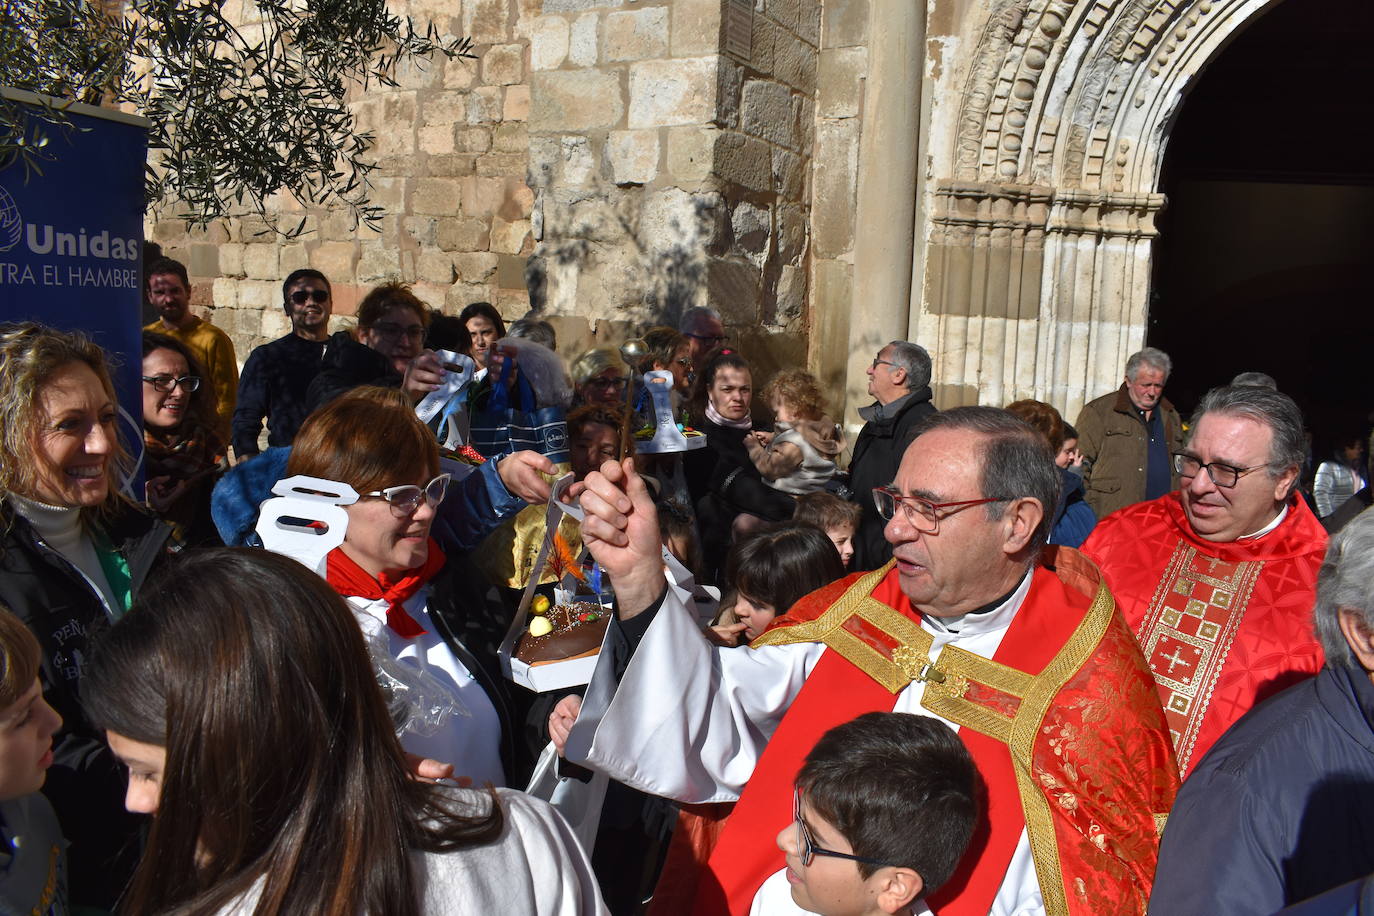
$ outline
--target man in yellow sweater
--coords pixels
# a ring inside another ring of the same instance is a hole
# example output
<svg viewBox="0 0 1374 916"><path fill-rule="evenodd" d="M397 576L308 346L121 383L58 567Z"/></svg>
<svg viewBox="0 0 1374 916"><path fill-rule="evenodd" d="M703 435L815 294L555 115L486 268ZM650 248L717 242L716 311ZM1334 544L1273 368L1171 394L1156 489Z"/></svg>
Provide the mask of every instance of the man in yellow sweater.
<svg viewBox="0 0 1374 916"><path fill-rule="evenodd" d="M161 258L149 266L146 276L148 301L159 311L160 319L144 327L145 331L161 333L175 338L189 347L207 374L207 381L215 391L217 419L216 432L227 445L231 440L231 420L235 408L238 379L238 371L233 344L227 334L190 311L190 285L187 270L182 263L170 258Z"/></svg>

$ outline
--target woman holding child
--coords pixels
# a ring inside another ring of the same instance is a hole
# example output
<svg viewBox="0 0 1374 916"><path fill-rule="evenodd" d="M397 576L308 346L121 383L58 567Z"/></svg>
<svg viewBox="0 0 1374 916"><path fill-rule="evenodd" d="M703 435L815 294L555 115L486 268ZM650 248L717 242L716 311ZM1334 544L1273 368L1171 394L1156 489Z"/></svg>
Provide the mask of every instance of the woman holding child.
<svg viewBox="0 0 1374 916"><path fill-rule="evenodd" d="M751 460L745 440L753 435L751 411L753 381L750 365L736 350L726 348L715 351L708 358L697 379L694 426L706 435L709 447L688 454L685 460L686 482L697 512L708 582L716 582L730 541L732 520L743 511L774 522L791 518L795 504L791 497L767 485Z"/></svg>
<svg viewBox="0 0 1374 916"><path fill-rule="evenodd" d="M412 778L353 614L329 585L294 560L263 551L223 548L183 555L133 611L103 636L91 662L86 691L92 714L129 770L128 807L153 816L145 851L123 909L131 913L305 913L331 916L518 913L575 916L605 913L586 859L562 818L544 803L511 791L450 788Z"/></svg>

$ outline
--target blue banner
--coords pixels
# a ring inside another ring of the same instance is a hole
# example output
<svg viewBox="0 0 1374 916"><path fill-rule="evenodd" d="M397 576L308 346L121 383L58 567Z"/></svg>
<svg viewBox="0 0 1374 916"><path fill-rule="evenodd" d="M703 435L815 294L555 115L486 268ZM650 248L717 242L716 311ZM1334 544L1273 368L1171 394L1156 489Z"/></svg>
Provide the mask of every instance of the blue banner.
<svg viewBox="0 0 1374 916"><path fill-rule="evenodd" d="M121 417L121 436L141 471L143 448L141 360L141 266L144 202L143 179L146 157L146 121L120 112L73 104L67 107L71 128L39 122L49 141L39 175L17 161L0 170L0 321L31 320L59 328L85 331L110 354ZM35 99L27 94L4 89L5 96L22 101Z"/></svg>

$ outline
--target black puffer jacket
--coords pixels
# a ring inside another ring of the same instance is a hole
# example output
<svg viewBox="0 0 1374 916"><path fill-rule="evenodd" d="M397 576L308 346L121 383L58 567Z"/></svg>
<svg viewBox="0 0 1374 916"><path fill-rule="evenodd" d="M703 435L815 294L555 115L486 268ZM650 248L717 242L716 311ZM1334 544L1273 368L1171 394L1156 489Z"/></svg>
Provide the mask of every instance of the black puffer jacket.
<svg viewBox="0 0 1374 916"><path fill-rule="evenodd" d="M932 393L928 386L912 392L893 416L867 421L855 441L850 468L850 485L853 499L861 505L864 513L854 542L855 552L852 570L870 570L878 568L892 558L891 546L883 536L885 521L877 512L871 496L872 489L893 483L903 453L914 438L915 429L923 419L937 412L931 401Z"/></svg>
<svg viewBox="0 0 1374 916"><path fill-rule="evenodd" d="M42 651L41 679L46 700L62 717L64 724L54 737L54 761L43 790L56 810L65 835L70 842L70 891L72 903L111 908L131 874L139 853L138 835L144 819L124 811L126 783L123 769L106 745L103 734L87 721L79 696L80 681L89 653L89 637L111 619L103 599L80 571L42 541L29 522L0 501L0 602L22 619L36 635ZM128 565L132 594L136 596L150 571L169 553L169 526L131 507L102 528L99 536L113 545Z"/></svg>
<svg viewBox="0 0 1374 916"><path fill-rule="evenodd" d="M743 511L771 521L790 519L796 507L794 498L768 486L750 458L743 441L750 431L720 425L706 419L695 424L707 437L709 447L686 453L684 470L689 492L694 502L702 545L705 580L722 584L723 566L731 540L731 522Z"/></svg>
<svg viewBox="0 0 1374 916"><path fill-rule="evenodd" d="M364 385L397 388L402 384L402 377L394 371L389 360L381 353L353 339L348 331L338 331L331 336L326 345L319 372L307 388L306 403L307 415L347 391Z"/></svg>

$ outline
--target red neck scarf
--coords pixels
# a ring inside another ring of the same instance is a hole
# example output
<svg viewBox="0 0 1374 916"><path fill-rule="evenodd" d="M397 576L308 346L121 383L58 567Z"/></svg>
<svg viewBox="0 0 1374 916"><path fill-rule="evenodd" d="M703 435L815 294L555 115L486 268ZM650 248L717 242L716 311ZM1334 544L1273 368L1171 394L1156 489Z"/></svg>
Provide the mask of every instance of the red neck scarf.
<svg viewBox="0 0 1374 916"><path fill-rule="evenodd" d="M402 638L412 639L426 632L404 608L403 604L433 578L444 566L446 558L434 539L428 539L428 558L420 567L407 570L397 579L383 572L380 577L374 578L343 552L341 548L336 548L327 555L326 580L340 595L359 597L370 600L381 599L387 601L387 625Z"/></svg>

